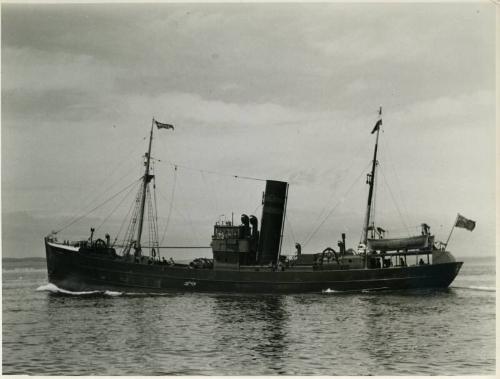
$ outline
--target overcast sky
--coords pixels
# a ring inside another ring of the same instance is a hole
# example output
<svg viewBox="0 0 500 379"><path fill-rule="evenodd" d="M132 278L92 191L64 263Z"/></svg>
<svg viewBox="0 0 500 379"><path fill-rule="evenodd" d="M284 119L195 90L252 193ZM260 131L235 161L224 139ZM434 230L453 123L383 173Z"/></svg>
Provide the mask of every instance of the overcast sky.
<svg viewBox="0 0 500 379"><path fill-rule="evenodd" d="M349 247L359 242L367 193L365 178L373 152L374 136L370 134L380 105L384 109L375 221L394 235L412 233L420 222L428 222L439 239L445 239L458 212L477 221L476 231L456 230L449 248L459 255L494 255L495 239L495 11L491 2L457 4L254 4L2 5L2 197L4 256L42 255L42 236L82 212L141 177L141 160L152 118L175 124L175 131L155 131L154 156L162 161L156 163L162 235L174 186L173 162L179 165L175 178L175 193L166 244L209 244L213 222L222 214L255 213L260 219L260 202L265 183L213 174L207 171L289 181L288 219L285 230L285 249L291 252L295 241L303 243L318 229L303 251L311 252L335 245L342 232L347 232ZM66 231L74 239L107 216L122 198ZM135 194L131 194L109 219L111 225L101 231L115 233Z"/></svg>

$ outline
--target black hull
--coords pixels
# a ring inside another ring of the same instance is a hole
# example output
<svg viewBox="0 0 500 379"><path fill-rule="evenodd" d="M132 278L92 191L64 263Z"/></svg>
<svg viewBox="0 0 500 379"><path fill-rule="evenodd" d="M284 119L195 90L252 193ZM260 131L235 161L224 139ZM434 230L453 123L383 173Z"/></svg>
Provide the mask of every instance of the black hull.
<svg viewBox="0 0 500 379"><path fill-rule="evenodd" d="M304 271L293 270L277 271L221 271L210 269L192 269L184 266L150 265L127 262L118 257L102 256L82 253L46 242L46 254L49 281L60 288L71 291L108 290L135 292L167 292L171 291L210 292L240 292L281 293L320 292L327 289L341 291L348 291L369 289L403 289L436 287L444 288L449 286L460 270L463 262L453 262L429 265L375 269L331 270L314 270L305 268Z"/></svg>

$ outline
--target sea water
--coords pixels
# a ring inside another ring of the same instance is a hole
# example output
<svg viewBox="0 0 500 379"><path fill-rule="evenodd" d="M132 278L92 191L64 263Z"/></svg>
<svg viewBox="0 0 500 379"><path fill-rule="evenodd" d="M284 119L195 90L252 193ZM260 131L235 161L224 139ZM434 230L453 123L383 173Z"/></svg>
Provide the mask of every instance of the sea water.
<svg viewBox="0 0 500 379"><path fill-rule="evenodd" d="M466 375L495 374L495 258L468 258L451 288L442 290L382 291L372 292L336 292L326 288L320 293L289 295L274 295L173 293L162 295L109 291L69 292L48 283L44 260L3 260L2 374L55 375L381 375Z"/></svg>

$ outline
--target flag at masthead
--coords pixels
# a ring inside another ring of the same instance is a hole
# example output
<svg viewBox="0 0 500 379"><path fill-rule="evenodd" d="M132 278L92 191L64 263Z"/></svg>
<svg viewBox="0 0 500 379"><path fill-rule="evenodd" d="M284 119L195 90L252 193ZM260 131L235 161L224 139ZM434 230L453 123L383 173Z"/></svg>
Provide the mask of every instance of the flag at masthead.
<svg viewBox="0 0 500 379"><path fill-rule="evenodd" d="M155 120L154 121L158 129L170 129L174 130L174 126L172 124L162 123Z"/></svg>
<svg viewBox="0 0 500 379"><path fill-rule="evenodd" d="M379 118L374 127L371 133L371 134L375 133L379 129L382 124L382 107L380 107L379 110L378 115L379 113Z"/></svg>

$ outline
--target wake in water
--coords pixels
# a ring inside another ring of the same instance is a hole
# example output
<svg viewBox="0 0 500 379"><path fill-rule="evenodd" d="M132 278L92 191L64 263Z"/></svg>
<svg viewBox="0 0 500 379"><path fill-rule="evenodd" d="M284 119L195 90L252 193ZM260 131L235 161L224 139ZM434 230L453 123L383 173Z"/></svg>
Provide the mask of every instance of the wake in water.
<svg viewBox="0 0 500 379"><path fill-rule="evenodd" d="M379 287L377 288L366 289L356 290L333 290L329 288L322 290L323 295L324 294L335 294L356 293L366 293L383 291L392 290L388 287Z"/></svg>
<svg viewBox="0 0 500 379"><path fill-rule="evenodd" d="M49 284L42 285L37 288L36 291L46 291L55 294L60 294L76 296L120 296L124 294L121 292L111 291L105 290L107 291L83 291L75 292L62 289L51 283L47 283Z"/></svg>
<svg viewBox="0 0 500 379"><path fill-rule="evenodd" d="M49 292L55 295L70 296L89 297L130 297L141 297L164 296L172 296L172 294L166 293L144 292L123 292L107 290L79 291L71 291L60 288L52 283L47 283L49 284L42 285L37 288L36 291L42 291Z"/></svg>
<svg viewBox="0 0 500 379"><path fill-rule="evenodd" d="M472 290L479 291L496 292L496 288L495 287L479 286L452 286L451 288L455 289L459 289Z"/></svg>
<svg viewBox="0 0 500 379"><path fill-rule="evenodd" d="M44 291L59 295L65 295L87 297L96 297L102 296L106 297L127 296L165 296L165 293L146 293L124 292L112 291L108 290L102 291L97 290L91 291L69 291L58 287L51 283L39 286L35 291ZM384 291L390 289L386 287L382 287L380 288L359 290L353 291L348 291L333 290L329 288L322 290L322 294L343 294L351 292L359 292L364 293ZM476 291L496 292L496 287L476 286L452 286L453 289L460 289Z"/></svg>

